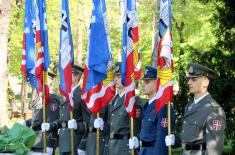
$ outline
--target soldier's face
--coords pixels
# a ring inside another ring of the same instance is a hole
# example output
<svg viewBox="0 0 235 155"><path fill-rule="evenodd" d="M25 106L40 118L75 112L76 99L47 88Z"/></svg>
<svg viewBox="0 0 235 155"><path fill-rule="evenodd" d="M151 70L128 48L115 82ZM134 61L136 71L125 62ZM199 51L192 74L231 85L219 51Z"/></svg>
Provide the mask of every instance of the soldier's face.
<svg viewBox="0 0 235 155"><path fill-rule="evenodd" d="M72 80L73 84L77 84L80 80L82 75L80 73L76 74L73 73L72 76Z"/></svg>
<svg viewBox="0 0 235 155"><path fill-rule="evenodd" d="M189 92L195 95L199 94L197 95L199 95L207 91L208 85L209 85L209 81L208 78L207 78L203 76L201 77L195 77L189 78L188 84L189 90Z"/></svg>
<svg viewBox="0 0 235 155"><path fill-rule="evenodd" d="M121 82L121 74L115 74L114 81L115 83L115 87L119 89L125 88L124 87Z"/></svg>
<svg viewBox="0 0 235 155"><path fill-rule="evenodd" d="M145 95L150 95L155 93L156 91L156 80L150 79L146 80L143 80L143 90Z"/></svg>

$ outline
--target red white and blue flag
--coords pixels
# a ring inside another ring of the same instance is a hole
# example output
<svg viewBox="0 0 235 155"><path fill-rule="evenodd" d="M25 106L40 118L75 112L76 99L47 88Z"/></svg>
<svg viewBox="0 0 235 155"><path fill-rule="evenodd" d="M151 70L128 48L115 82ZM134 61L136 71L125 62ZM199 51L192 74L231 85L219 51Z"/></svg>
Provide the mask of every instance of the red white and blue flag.
<svg viewBox="0 0 235 155"><path fill-rule="evenodd" d="M69 11L68 0L62 0L61 18L60 35L60 42L59 61L59 65L58 67L60 75L60 93L69 101L70 109L71 111L73 108L73 101L72 82L72 66L74 62L74 53L72 37L70 24Z"/></svg>
<svg viewBox="0 0 235 155"><path fill-rule="evenodd" d="M35 88L39 91L40 90L38 78L36 72L36 65L37 57L35 45L35 28L36 18L34 5L34 1L32 0L26 0L25 3L25 11L24 24L23 41L22 60L21 69L27 81L28 82Z"/></svg>
<svg viewBox="0 0 235 155"><path fill-rule="evenodd" d="M37 76L39 80L39 86L41 91L43 88L43 82L44 84L44 89L46 105L49 103L49 92L48 77L48 73L47 71L49 67L50 63L50 59L48 43L48 32L47 28L46 11L46 4L45 0L37 0L36 3L36 47L37 54L36 71ZM43 72L44 70L44 74L43 76Z"/></svg>
<svg viewBox="0 0 235 155"><path fill-rule="evenodd" d="M47 74L43 77L43 71L47 72L48 67L49 69L50 62L50 58L48 48L48 36L46 24L46 16L45 1L43 0L37 0L36 11L35 10L34 5L34 1L32 0L26 0L25 3L25 15L24 24L23 43L22 64L21 69L28 82L36 89L38 93L42 93L43 92L42 87L43 89L43 80L44 77L46 104L48 103L49 99L49 88L47 84Z"/></svg>
<svg viewBox="0 0 235 155"><path fill-rule="evenodd" d="M82 91L82 99L87 105L91 112L95 115L112 99L115 94L114 80L114 74L111 70L112 66L112 60L111 51L110 40L106 18L106 7L105 0L93 0L92 10L92 14L90 26L89 39L88 45L87 56L84 72L84 77Z"/></svg>
<svg viewBox="0 0 235 155"><path fill-rule="evenodd" d="M141 76L141 64L140 60L139 39L138 30L137 15L136 4L136 0L124 0L124 13L123 34L122 47L123 45L122 58L122 82L125 87L125 102L124 104L127 111L132 118L135 118L136 111L135 96L135 80L138 80Z"/></svg>
<svg viewBox="0 0 235 155"><path fill-rule="evenodd" d="M158 50L158 75L156 88L157 92L156 107L156 112L157 112L166 104L173 99L173 81L172 77L173 73L173 59L172 38L172 31L171 10L171 0L160 0L160 14L159 29Z"/></svg>

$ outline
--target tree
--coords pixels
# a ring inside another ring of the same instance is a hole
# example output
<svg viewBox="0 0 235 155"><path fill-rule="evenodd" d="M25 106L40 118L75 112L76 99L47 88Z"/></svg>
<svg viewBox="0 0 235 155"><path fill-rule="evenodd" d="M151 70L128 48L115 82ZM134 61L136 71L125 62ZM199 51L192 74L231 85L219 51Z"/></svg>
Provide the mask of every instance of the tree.
<svg viewBox="0 0 235 155"><path fill-rule="evenodd" d="M8 38L9 30L10 16L12 5L13 0L8 0L10 1L0 1L1 5L0 6L0 31L1 29L0 38L0 46L1 52L0 71L0 94L1 101L0 106L0 111L1 115L0 120L0 127L1 127L6 124L7 120L8 122L7 111L7 93L8 75L7 61L8 47Z"/></svg>

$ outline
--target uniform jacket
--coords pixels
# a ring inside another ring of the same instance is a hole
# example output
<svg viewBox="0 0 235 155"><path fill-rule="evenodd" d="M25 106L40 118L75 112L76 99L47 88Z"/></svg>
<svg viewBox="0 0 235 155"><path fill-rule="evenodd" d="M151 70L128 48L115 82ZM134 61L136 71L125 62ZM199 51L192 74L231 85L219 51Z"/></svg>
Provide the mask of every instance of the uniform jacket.
<svg viewBox="0 0 235 155"><path fill-rule="evenodd" d="M60 106L59 118L60 119L52 123L50 123L50 130L58 130L59 136L59 148L60 152L71 152L70 129L67 128L67 123L70 119L70 116L69 103L66 99ZM77 122L79 125L80 123L78 123L84 121L83 120L82 118L81 105L83 102L81 98L81 88L78 86L73 92L73 103L74 101L73 109L73 117ZM82 133L84 132L84 129L80 127L78 127L78 130L74 130L74 151L75 155L77 153L77 149L82 137Z"/></svg>
<svg viewBox="0 0 235 155"><path fill-rule="evenodd" d="M34 130L36 134L36 140L34 146L31 148L34 148L38 150L41 149L43 149L43 141L41 129L41 125L43 121L42 112L42 103L39 97L33 101L33 108L34 114L31 125ZM55 121L59 119L59 107L61 103L61 97L56 94L52 93L50 94L49 103L46 107L46 122L48 122L50 123ZM58 135L56 130L52 130L49 132L47 132L47 147L49 147L56 148L58 145Z"/></svg>
<svg viewBox="0 0 235 155"><path fill-rule="evenodd" d="M131 151L129 149L128 142L129 144L130 130L130 117L126 110L124 106L124 100L125 96L124 94L121 98L118 94L113 98L112 102L109 107L109 117L108 121L109 127L109 139L108 148L106 148L109 155L121 155L119 154L126 155L130 155ZM134 132L135 136L137 136L139 131L140 131L140 119L136 119L134 122L135 126L134 128ZM126 135L126 138L122 139L112 139L112 136L116 134L121 135Z"/></svg>
<svg viewBox="0 0 235 155"><path fill-rule="evenodd" d="M168 129L167 110L167 105L165 105L156 113L155 109L156 101L155 99L152 103L146 103L142 111L142 120L140 136L140 140L142 141L155 143L154 147L141 147L140 150L139 155L148 155L152 154L157 155L167 155L168 153L167 148L165 144L165 137L168 133ZM171 106L171 129L173 132L175 118L173 109Z"/></svg>
<svg viewBox="0 0 235 155"><path fill-rule="evenodd" d="M193 101L190 101L187 105L185 109L185 111L183 119L183 124L181 136L181 141L183 145L188 144L202 144L202 143L206 144L206 148L208 148L204 151L184 151L184 153L182 154L189 155L203 155L201 154L210 155L218 155L222 154L224 141L224 131L226 124L226 119L225 114L222 108L216 102L211 96L212 95L208 94L189 110L188 111L188 107L191 105Z"/></svg>
<svg viewBox="0 0 235 155"><path fill-rule="evenodd" d="M96 153L96 129L94 127L94 121L96 117L90 111L90 120L88 124L88 133L86 147L86 155L95 155ZM108 104L106 107L102 109L99 113L99 117L102 118L104 122L104 126L103 130L100 130L100 148L99 146L100 151L99 155L104 155L104 151L105 145L107 141L108 133L108 127L107 123L108 115Z"/></svg>

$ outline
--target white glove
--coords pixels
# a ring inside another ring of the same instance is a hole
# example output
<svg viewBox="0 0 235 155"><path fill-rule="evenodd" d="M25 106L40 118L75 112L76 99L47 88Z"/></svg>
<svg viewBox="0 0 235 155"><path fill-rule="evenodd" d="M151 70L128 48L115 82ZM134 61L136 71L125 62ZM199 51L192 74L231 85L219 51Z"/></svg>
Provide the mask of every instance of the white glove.
<svg viewBox="0 0 235 155"><path fill-rule="evenodd" d="M132 149L140 147L139 146L139 141L137 137L132 137L134 138L130 138L129 141L129 149Z"/></svg>
<svg viewBox="0 0 235 155"><path fill-rule="evenodd" d="M49 131L50 127L50 124L48 123L43 123L42 122L41 127L42 132Z"/></svg>
<svg viewBox="0 0 235 155"><path fill-rule="evenodd" d="M102 118L96 118L94 121L94 128L97 128L95 129L100 128L102 130L103 130L104 124L104 122Z"/></svg>
<svg viewBox="0 0 235 155"><path fill-rule="evenodd" d="M69 129L73 129L76 130L77 128L77 123L75 119L71 119L73 120L69 120L68 123L68 127Z"/></svg>
<svg viewBox="0 0 235 155"><path fill-rule="evenodd" d="M77 150L78 155L86 155L85 151L78 149Z"/></svg>
<svg viewBox="0 0 235 155"><path fill-rule="evenodd" d="M175 145L175 136L172 134L169 135L171 136L166 136L165 139L166 146L171 146Z"/></svg>
<svg viewBox="0 0 235 155"><path fill-rule="evenodd" d="M53 148L49 147L46 147L47 152L46 155L53 155Z"/></svg>

